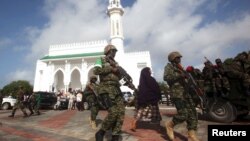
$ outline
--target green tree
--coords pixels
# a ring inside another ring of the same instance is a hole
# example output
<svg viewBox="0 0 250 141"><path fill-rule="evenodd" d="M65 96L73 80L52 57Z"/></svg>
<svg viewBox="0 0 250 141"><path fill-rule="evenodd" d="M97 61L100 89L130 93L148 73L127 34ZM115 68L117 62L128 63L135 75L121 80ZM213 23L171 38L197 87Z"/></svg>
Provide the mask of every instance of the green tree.
<svg viewBox="0 0 250 141"><path fill-rule="evenodd" d="M24 89L25 93L30 94L33 92L33 87L28 81L24 80L20 80L16 81L13 81L5 86L3 87L2 92L1 90L3 96L9 95L13 95L11 96L16 97L18 90L19 90L19 86L22 86Z"/></svg>
<svg viewBox="0 0 250 141"><path fill-rule="evenodd" d="M2 89L0 89L0 106L2 104L2 100L3 96L2 93Z"/></svg>

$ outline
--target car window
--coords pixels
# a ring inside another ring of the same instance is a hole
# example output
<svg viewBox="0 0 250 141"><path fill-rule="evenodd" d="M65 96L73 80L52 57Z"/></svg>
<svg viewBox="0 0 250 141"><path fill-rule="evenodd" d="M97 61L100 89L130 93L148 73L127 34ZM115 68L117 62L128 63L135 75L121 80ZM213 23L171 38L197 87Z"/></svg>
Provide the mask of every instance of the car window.
<svg viewBox="0 0 250 141"><path fill-rule="evenodd" d="M55 97L57 96L53 93L43 92L37 92L34 94L39 95L43 98L48 98Z"/></svg>

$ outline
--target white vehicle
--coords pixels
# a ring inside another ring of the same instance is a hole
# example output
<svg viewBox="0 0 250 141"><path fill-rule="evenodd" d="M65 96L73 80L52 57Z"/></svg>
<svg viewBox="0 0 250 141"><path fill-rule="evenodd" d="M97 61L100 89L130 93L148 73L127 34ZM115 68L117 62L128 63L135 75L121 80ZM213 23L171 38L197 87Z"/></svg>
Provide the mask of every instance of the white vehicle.
<svg viewBox="0 0 250 141"><path fill-rule="evenodd" d="M13 107L17 101L16 99L11 96L7 96L9 97L5 97L3 98L1 106L3 110L5 110L9 109Z"/></svg>

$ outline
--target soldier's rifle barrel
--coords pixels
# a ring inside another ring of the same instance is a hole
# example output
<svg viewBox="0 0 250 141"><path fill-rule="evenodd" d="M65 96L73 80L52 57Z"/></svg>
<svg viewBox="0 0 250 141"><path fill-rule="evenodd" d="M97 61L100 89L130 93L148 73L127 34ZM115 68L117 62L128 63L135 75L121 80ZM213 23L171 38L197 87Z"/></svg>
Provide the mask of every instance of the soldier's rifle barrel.
<svg viewBox="0 0 250 141"><path fill-rule="evenodd" d="M205 111L206 103L204 97L205 96L203 92L199 87L194 79L190 73L184 70L182 66L179 64L177 66L181 72L182 73L184 73L188 80L187 82L185 80L185 84L186 82L188 87L189 87L193 89L198 97L199 97L200 101L200 105L202 110Z"/></svg>

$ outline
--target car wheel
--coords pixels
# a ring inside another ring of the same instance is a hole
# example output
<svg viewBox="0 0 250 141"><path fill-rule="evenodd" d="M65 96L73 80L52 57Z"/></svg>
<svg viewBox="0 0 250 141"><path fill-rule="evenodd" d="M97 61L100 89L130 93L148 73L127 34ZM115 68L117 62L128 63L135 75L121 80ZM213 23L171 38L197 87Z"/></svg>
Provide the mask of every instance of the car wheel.
<svg viewBox="0 0 250 141"><path fill-rule="evenodd" d="M235 120L237 116L237 110L234 105L233 106L230 102L221 100L216 100L218 101L211 101L210 106L209 112L208 113L210 118L214 121L226 123L229 123Z"/></svg>
<svg viewBox="0 0 250 141"><path fill-rule="evenodd" d="M8 103L4 103L2 106L3 111L4 110L8 110L10 108L10 104Z"/></svg>
<svg viewBox="0 0 250 141"><path fill-rule="evenodd" d="M88 110L89 109L89 105L88 102L84 102L83 105L85 110Z"/></svg>

